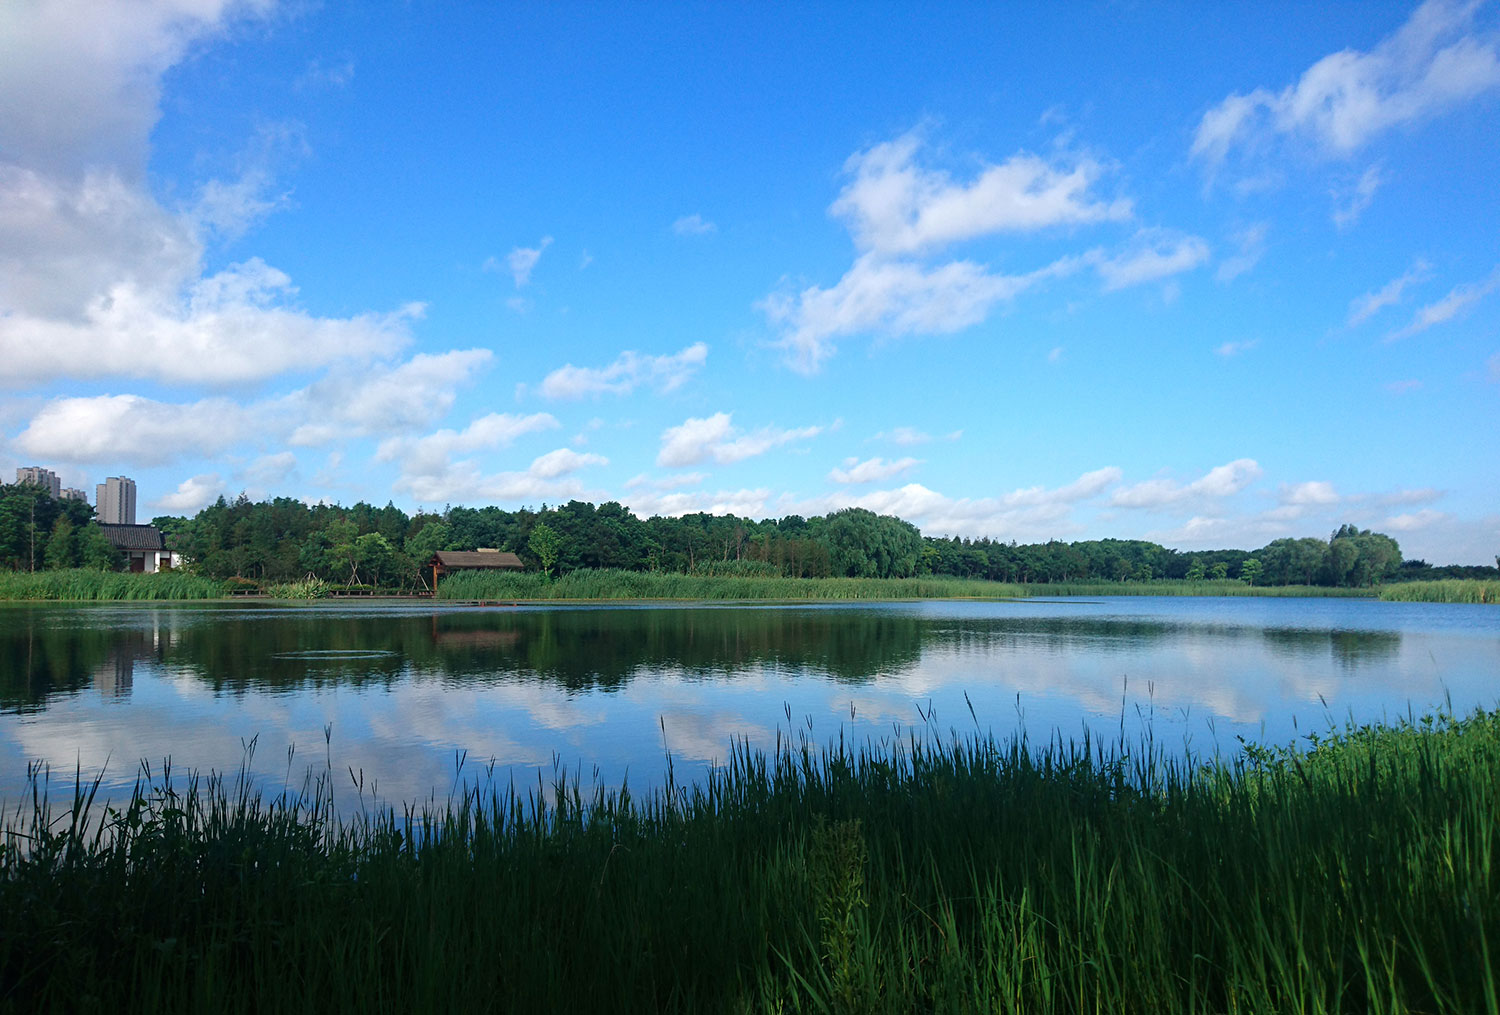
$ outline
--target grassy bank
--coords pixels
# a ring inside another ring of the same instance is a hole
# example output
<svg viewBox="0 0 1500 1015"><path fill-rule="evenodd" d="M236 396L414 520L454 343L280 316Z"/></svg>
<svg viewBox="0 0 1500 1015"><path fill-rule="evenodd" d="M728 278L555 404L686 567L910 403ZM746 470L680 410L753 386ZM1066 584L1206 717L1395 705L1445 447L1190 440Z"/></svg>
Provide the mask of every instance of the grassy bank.
<svg viewBox="0 0 1500 1015"><path fill-rule="evenodd" d="M225 583L177 571L148 574L106 572L78 569L33 572L0 572L0 600L172 600L217 598L225 594Z"/></svg>
<svg viewBox="0 0 1500 1015"><path fill-rule="evenodd" d="M689 600L865 600L978 597L1006 598L1024 595L1024 586L974 580L936 577L901 579L845 578L727 577L616 570L579 570L550 580L541 574L472 571L443 575L438 586L438 598L469 600L571 600L644 599Z"/></svg>
<svg viewBox="0 0 1500 1015"><path fill-rule="evenodd" d="M1500 582L1479 580L1455 580L1442 580L1407 582L1385 586L1380 591L1380 599L1389 601L1454 603L1500 603Z"/></svg>
<svg viewBox="0 0 1500 1015"><path fill-rule="evenodd" d="M1249 748L1235 762L1201 767L1166 762L1147 745L958 741L858 749L781 748L769 757L742 750L708 783L638 798L562 784L548 807L539 794L475 791L437 810L378 814L339 824L330 817L328 780L300 799L267 801L223 781L153 782L129 806L105 813L82 792L77 807L27 824L51 829L39 838L4 837L0 877L0 1007L6 1010L253 1011L1135 1012L1496 1013L1500 925L1500 712L1338 732L1303 750Z"/></svg>
<svg viewBox="0 0 1500 1015"><path fill-rule="evenodd" d="M1312 596L1373 597L1374 590L1325 588L1312 586L1252 587L1237 581L1180 581L1073 583L1006 583L936 576L904 579L744 577L708 576L614 570L578 570L551 580L538 573L467 571L444 576L439 583L439 599L499 601L649 599L678 600L865 600L971 598L1013 598L1059 596Z"/></svg>

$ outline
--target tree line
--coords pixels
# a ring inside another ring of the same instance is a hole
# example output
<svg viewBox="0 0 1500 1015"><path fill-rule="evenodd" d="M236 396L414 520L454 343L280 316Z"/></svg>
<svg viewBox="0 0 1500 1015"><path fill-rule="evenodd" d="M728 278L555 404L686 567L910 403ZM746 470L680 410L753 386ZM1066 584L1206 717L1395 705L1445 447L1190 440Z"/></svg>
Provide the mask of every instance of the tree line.
<svg viewBox="0 0 1500 1015"><path fill-rule="evenodd" d="M802 577L899 577L937 575L1018 583L1148 581L1156 579L1237 580L1256 585L1300 584L1359 587L1412 578L1500 576L1500 568L1434 568L1421 561L1403 561L1397 541L1387 535L1344 524L1327 538L1277 539L1256 550L1179 551L1145 540L1106 539L1022 544L991 539L923 536L912 523L854 507L811 518L798 515L762 520L702 513L641 519L616 501L599 505L578 501L541 509L451 506L440 512L407 513L395 506L310 504L287 497L258 501L221 498L191 517L165 516L152 519L172 547L204 575L269 583L295 581L311 575L328 582L405 589L423 588L422 566L435 551L491 548L516 552L529 568L560 574L585 568ZM121 559L90 521L94 510L84 502L53 499L45 489L29 484L0 485L0 566L15 570L67 567L114 568Z"/></svg>

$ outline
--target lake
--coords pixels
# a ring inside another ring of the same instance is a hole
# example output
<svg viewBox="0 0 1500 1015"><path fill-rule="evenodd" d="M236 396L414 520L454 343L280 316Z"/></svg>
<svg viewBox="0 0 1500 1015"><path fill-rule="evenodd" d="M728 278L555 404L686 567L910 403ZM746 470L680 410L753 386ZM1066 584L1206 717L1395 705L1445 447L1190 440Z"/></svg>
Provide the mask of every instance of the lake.
<svg viewBox="0 0 1500 1015"><path fill-rule="evenodd" d="M128 791L144 759L155 772L169 756L175 770L238 772L253 739L252 771L264 791L300 786L307 771L340 773L336 792L397 803L447 797L455 783L490 777L549 783L556 766L615 787L627 779L635 790L661 783L669 750L677 779L701 774L740 741L767 748L779 733L818 740L982 732L1077 736L1087 727L1110 738L1151 733L1172 751L1233 753L1238 737L1282 743L1340 722L1500 704L1500 608L1327 599L1118 598L992 602L940 601L838 605L549 605L485 608L425 603L199 603L0 606L0 801L13 808L22 795L29 761L51 765L53 786L71 789L75 769L117 797Z"/></svg>

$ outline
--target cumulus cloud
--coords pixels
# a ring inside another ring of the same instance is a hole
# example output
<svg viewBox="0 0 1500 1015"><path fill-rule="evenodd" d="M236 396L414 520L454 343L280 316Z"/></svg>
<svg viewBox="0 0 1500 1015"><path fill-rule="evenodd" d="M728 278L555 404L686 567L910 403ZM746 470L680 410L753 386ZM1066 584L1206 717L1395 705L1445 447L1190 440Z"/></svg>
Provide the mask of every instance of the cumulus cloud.
<svg viewBox="0 0 1500 1015"><path fill-rule="evenodd" d="M192 515L213 503L226 492L226 487L217 473L207 473L194 476L181 482L174 492L165 495L153 502L155 507L163 511L183 515Z"/></svg>
<svg viewBox="0 0 1500 1015"><path fill-rule="evenodd" d="M781 347L786 350L788 364L800 373L815 374L834 353L838 337L870 332L892 335L952 333L983 321L996 304L1007 301L1044 280L1072 272L1079 264L1076 258L1063 259L1027 275L999 275L972 261L956 261L931 268L907 261L889 261L869 253L859 258L838 283L828 289L813 285L796 294L779 293L769 296L759 305L770 321L782 329Z"/></svg>
<svg viewBox="0 0 1500 1015"><path fill-rule="evenodd" d="M1330 505L1340 503L1342 499L1337 493L1332 484L1326 481L1309 481L1295 484L1282 484L1279 494L1279 501L1285 505Z"/></svg>
<svg viewBox="0 0 1500 1015"><path fill-rule="evenodd" d="M466 350L437 355L420 354L405 362L338 372L288 394L245 403L220 397L180 403L166 402L131 394L60 398L47 402L32 417L14 444L34 456L72 462L126 463L139 466L162 464L194 455L215 455L242 444L257 447L279 442L302 446L324 445L356 437L385 435L429 424L452 407L456 388L491 357L488 350Z"/></svg>
<svg viewBox="0 0 1500 1015"><path fill-rule="evenodd" d="M294 292L287 276L256 258L194 282L183 293L148 289L123 281L81 309L81 319L52 318L19 312L0 314L0 380L13 384L58 378L131 377L178 383L234 384L262 380L284 373L314 369L349 360L368 360L395 352L409 342L408 323L422 315L423 307L415 303L390 314L370 314L348 319L319 318L276 302Z"/></svg>
<svg viewBox="0 0 1500 1015"><path fill-rule="evenodd" d="M757 488L714 492L679 492L663 493L648 489L639 489L626 495L624 502L633 512L644 517L656 516L679 517L686 514L703 513L719 515L729 514L755 518L766 517L772 496L768 489Z"/></svg>
<svg viewBox="0 0 1500 1015"><path fill-rule="evenodd" d="M943 247L982 236L1129 219L1132 213L1129 200L1098 198L1093 191L1105 169L1084 156L1047 159L1022 151L999 165L983 164L970 181L955 180L949 172L924 165L922 139L913 132L852 155L845 168L849 178L829 212L847 225L857 251L855 262L836 284L773 293L757 305L780 334L778 345L786 351L788 365L801 373L816 373L835 352L837 338L858 334L904 335L953 333L983 321L995 308L1045 280L1074 272L1084 262L1079 258L1064 258L1027 273L998 273L975 261L933 259Z"/></svg>
<svg viewBox="0 0 1500 1015"><path fill-rule="evenodd" d="M1160 280L1195 269L1209 259L1211 249L1202 238L1165 229L1142 229L1123 252L1112 257L1094 256L1095 267L1103 281L1105 291L1113 291L1132 286Z"/></svg>
<svg viewBox="0 0 1500 1015"><path fill-rule="evenodd" d="M1168 478L1148 480L1116 490L1109 502L1114 507L1153 509L1196 499L1219 499L1239 493L1262 475L1262 468L1253 459L1240 459L1212 468L1204 476L1184 485Z"/></svg>
<svg viewBox="0 0 1500 1015"><path fill-rule="evenodd" d="M1484 279L1456 286L1443 298L1419 309L1408 325L1387 335L1385 341L1394 341L1420 333L1438 324L1444 323L1464 313L1500 287L1500 264Z"/></svg>
<svg viewBox="0 0 1500 1015"><path fill-rule="evenodd" d="M890 514L911 521L928 534L954 536L988 536L1004 539L1044 539L1076 532L1079 526L1069 517L1076 506L1097 497L1121 479L1121 469L1108 467L1083 474L1072 482L1056 488L1029 487L991 498L955 498L915 483L891 490L872 491L858 496L837 495L799 504L802 513L815 514L850 506L866 508L879 514Z"/></svg>
<svg viewBox="0 0 1500 1015"><path fill-rule="evenodd" d="M918 164L922 141L914 132L851 156L844 169L852 177L829 210L847 223L858 249L883 254L913 254L983 235L1130 218L1132 210L1128 199L1099 200L1090 192L1104 172L1097 162L1079 157L1068 163L1052 162L1022 151L999 165L983 165L971 181L957 182L946 172Z"/></svg>
<svg viewBox="0 0 1500 1015"><path fill-rule="evenodd" d="M1359 325L1386 307L1398 303L1408 287L1426 280L1431 274L1430 267L1424 260L1418 259L1405 273L1389 282L1379 290L1363 294L1351 301L1347 321L1349 328Z"/></svg>
<svg viewBox="0 0 1500 1015"><path fill-rule="evenodd" d="M707 361L708 345L699 341L672 355L645 356L633 351L623 352L613 363L601 368L578 367L568 364L548 374L539 387L543 396L552 399L576 399L591 395L610 394L628 395L642 384L651 384L660 392L670 392L682 386Z"/></svg>
<svg viewBox="0 0 1500 1015"><path fill-rule="evenodd" d="M710 234L717 231L717 226L712 222L704 219L700 214L695 213L677 219L673 224L673 231L679 236L693 236Z"/></svg>
<svg viewBox="0 0 1500 1015"><path fill-rule="evenodd" d="M289 277L254 257L205 277L204 245L212 235L235 235L276 205L265 166L252 159L236 181L209 180L196 187L197 197L185 210L168 211L151 195L144 180L150 133L159 115L160 76L194 44L272 10L271 0L177 0L105 5L63 1L14 5L0 23L0 191L0 385L75 378L122 377L217 385L259 381L283 372L315 370L345 360L365 361L390 355L408 342L407 327L421 306L342 319L317 317L298 307ZM256 144L272 145L270 130Z"/></svg>
<svg viewBox="0 0 1500 1015"><path fill-rule="evenodd" d="M436 476L448 471L454 457L505 448L524 435L560 427L556 418L544 412L521 416L499 413L492 413L474 420L463 430L442 429L418 438L398 437L385 440L378 446L376 458L382 461L400 461L403 475Z"/></svg>
<svg viewBox="0 0 1500 1015"><path fill-rule="evenodd" d="M666 429L662 435L662 445L656 460L658 466L675 468L691 466L709 460L724 464L729 464L762 454L776 447L813 437L822 432L823 426L812 426L795 429L784 429L768 426L746 433L732 425L731 414L721 412L709 417L688 419L682 424Z"/></svg>
<svg viewBox="0 0 1500 1015"><path fill-rule="evenodd" d="M135 395L59 398L45 405L16 438L13 445L34 458L75 463L104 463L125 462L142 466L159 465L190 455L214 456L256 435L256 413L228 399L208 399L186 404L165 403Z"/></svg>
<svg viewBox="0 0 1500 1015"><path fill-rule="evenodd" d="M905 473L922 462L918 459L907 457L890 461L877 457L862 461L852 457L844 460L842 467L837 467L830 471L829 478L841 484L854 484L884 481Z"/></svg>
<svg viewBox="0 0 1500 1015"><path fill-rule="evenodd" d="M563 448L537 457L526 470L485 473L473 459L450 462L435 471L420 473L404 472L395 485L399 489L424 502L478 500L508 502L569 499L589 495L584 486L570 475L578 470L590 466L608 464L608 459L595 454L582 454Z"/></svg>
<svg viewBox="0 0 1500 1015"><path fill-rule="evenodd" d="M1477 4L1430 0L1418 7L1400 29L1367 52L1345 50L1325 56L1302 74L1298 81L1277 93L1260 87L1247 94L1233 94L1202 116L1193 141L1192 154L1211 167L1221 164L1235 148L1263 146L1277 138L1301 138L1331 155L1348 156L1388 129L1424 121L1500 85L1500 58L1494 40L1472 31Z"/></svg>
<svg viewBox="0 0 1500 1015"><path fill-rule="evenodd" d="M288 438L294 446L316 446L351 437L385 435L427 426L448 413L456 400L458 389L470 382L475 374L491 362L493 355L488 349L470 349L437 354L419 354L399 365L380 365L364 370L337 369L309 386L278 400L269 407L273 415L298 419Z"/></svg>

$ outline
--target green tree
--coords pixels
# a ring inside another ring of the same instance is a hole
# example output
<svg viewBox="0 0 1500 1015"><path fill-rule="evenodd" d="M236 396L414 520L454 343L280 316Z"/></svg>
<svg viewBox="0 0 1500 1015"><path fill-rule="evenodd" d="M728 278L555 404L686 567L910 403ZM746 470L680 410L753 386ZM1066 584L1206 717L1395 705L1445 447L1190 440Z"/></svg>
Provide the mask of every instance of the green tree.
<svg viewBox="0 0 1500 1015"><path fill-rule="evenodd" d="M530 551L537 559L544 573L550 577L562 547L561 536L545 522L538 522L533 528L527 544Z"/></svg>
<svg viewBox="0 0 1500 1015"><path fill-rule="evenodd" d="M1244 561L1240 570L1240 580L1249 585L1254 585L1262 578L1263 564L1258 558L1251 557Z"/></svg>

